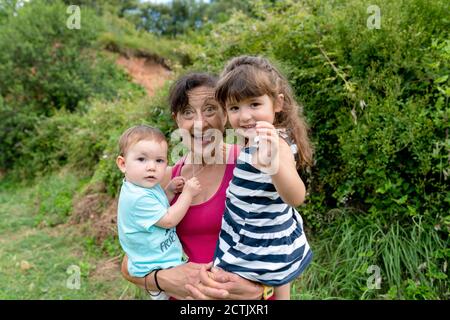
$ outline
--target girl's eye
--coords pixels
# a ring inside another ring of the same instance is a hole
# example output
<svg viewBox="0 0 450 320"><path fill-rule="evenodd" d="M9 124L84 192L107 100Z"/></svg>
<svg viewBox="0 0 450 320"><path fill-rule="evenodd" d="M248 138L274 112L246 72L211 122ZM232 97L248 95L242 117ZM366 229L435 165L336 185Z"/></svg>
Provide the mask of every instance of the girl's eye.
<svg viewBox="0 0 450 320"><path fill-rule="evenodd" d="M239 108L236 106L232 106L228 107L228 109L230 112L234 112L238 111Z"/></svg>
<svg viewBox="0 0 450 320"><path fill-rule="evenodd" d="M140 157L137 159L140 163L141 162L145 161L145 158L144 157Z"/></svg>
<svg viewBox="0 0 450 320"><path fill-rule="evenodd" d="M157 163L165 163L165 160L163 159L157 159L157 161L156 159Z"/></svg>
<svg viewBox="0 0 450 320"><path fill-rule="evenodd" d="M251 107L255 108L259 106L260 104L256 102L255 102L251 104Z"/></svg>

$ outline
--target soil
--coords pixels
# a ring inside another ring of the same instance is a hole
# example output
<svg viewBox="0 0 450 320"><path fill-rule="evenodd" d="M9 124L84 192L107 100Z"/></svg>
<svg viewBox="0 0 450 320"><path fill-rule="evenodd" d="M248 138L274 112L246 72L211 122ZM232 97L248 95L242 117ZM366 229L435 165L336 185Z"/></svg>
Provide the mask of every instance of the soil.
<svg viewBox="0 0 450 320"><path fill-rule="evenodd" d="M143 86L146 90L149 96L153 96L156 90L162 87L165 81L169 79L172 74L172 72L162 65L155 61L151 59L144 57L135 57L133 56L129 57L121 55L116 61L117 65L123 66L133 79L134 82L139 84Z"/></svg>

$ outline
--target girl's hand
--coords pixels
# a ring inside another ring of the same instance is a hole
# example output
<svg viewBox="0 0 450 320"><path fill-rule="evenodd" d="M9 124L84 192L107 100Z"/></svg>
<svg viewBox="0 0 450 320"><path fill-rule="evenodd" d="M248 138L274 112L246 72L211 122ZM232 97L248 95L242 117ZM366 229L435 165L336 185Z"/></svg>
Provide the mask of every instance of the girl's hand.
<svg viewBox="0 0 450 320"><path fill-rule="evenodd" d="M200 269L200 281L197 285L187 284L186 288L190 293L188 299L205 300L219 299L242 300L257 300L261 298L263 293L263 287L260 285L245 279L235 274L227 272L218 268L212 268L211 272L207 271L206 267L202 266Z"/></svg>
<svg viewBox="0 0 450 320"><path fill-rule="evenodd" d="M271 124L265 121L258 121L256 124L256 131L257 135L256 139L258 147L254 158L253 163L258 169L267 174L272 175L277 173L279 168L279 138L275 127Z"/></svg>

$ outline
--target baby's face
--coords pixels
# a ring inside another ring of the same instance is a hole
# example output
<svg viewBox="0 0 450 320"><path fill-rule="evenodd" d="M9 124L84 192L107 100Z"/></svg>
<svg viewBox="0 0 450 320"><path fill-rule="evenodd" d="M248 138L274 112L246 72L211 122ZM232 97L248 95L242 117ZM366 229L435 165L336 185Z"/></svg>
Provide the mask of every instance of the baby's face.
<svg viewBox="0 0 450 320"><path fill-rule="evenodd" d="M124 158L124 164L121 170L125 175L126 180L141 187L150 188L161 182L164 177L167 164L167 157L168 147L166 141L160 142L152 140L141 140L129 148Z"/></svg>

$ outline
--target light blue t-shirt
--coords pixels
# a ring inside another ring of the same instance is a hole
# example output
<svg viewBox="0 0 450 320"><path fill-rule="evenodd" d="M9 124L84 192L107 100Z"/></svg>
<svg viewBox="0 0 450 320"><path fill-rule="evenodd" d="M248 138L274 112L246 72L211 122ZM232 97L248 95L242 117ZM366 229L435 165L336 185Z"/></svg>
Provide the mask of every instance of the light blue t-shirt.
<svg viewBox="0 0 450 320"><path fill-rule="evenodd" d="M118 207L118 232L120 244L128 257L128 271L130 275L137 277L143 277L153 270L159 268L163 269L176 266L182 263L182 246L175 232L175 228L167 229L162 228L155 225L158 220L165 215L170 205L162 187L158 184L151 188L144 188L124 180L120 192Z"/></svg>

